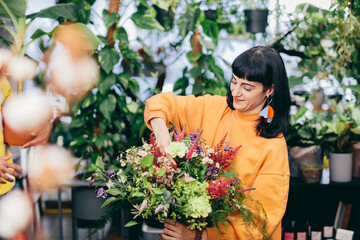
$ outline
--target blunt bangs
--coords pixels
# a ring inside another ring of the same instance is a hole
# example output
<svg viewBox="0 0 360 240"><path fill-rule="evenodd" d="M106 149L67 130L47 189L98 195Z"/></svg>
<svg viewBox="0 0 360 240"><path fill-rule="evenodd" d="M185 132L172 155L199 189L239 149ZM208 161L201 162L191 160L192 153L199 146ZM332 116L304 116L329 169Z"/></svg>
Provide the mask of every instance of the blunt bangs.
<svg viewBox="0 0 360 240"><path fill-rule="evenodd" d="M237 57L232 64L232 71L237 77L245 79L249 81L253 81L262 83L265 87L269 87L273 84L272 77L272 70L271 66L268 62L267 58L264 55L262 51L256 48L254 48L245 52Z"/></svg>

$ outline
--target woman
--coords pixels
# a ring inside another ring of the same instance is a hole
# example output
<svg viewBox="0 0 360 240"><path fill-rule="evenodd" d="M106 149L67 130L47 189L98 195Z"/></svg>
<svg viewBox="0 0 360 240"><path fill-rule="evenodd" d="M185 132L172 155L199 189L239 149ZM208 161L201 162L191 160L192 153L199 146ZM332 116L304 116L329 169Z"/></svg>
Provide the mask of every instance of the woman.
<svg viewBox="0 0 360 240"><path fill-rule="evenodd" d="M163 93L146 100L145 121L150 129L154 132L157 141L164 150L170 143L170 138L168 130L169 120L181 128L186 124L186 133L193 132L199 129L204 129L202 137L206 139L207 144L212 146L218 143L226 133L231 146L242 146L232 163L245 187L253 187L257 189L250 192L250 196L260 201L267 214L268 221L267 230L272 239L281 239L281 221L286 208L289 184L289 177L288 154L285 140L283 135L288 128L290 98L287 75L284 64L279 54L272 48L259 46L249 49L237 57L232 64L233 75L229 89L226 97L206 95L201 97L187 96L175 96L171 93ZM239 239L244 240L261 238L255 229L246 229L239 217L229 215L226 227L220 226L220 235L211 227L202 232L187 229L184 225L170 221L165 224L164 239ZM259 113L266 107L274 109L274 116L259 117Z"/></svg>

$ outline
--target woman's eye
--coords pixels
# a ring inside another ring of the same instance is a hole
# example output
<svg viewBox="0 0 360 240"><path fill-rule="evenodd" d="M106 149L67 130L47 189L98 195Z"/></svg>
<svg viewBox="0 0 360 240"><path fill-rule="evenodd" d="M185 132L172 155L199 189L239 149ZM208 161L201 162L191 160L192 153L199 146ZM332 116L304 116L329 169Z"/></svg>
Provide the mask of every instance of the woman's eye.
<svg viewBox="0 0 360 240"><path fill-rule="evenodd" d="M237 83L235 79L232 79L231 83L236 84Z"/></svg>
<svg viewBox="0 0 360 240"><path fill-rule="evenodd" d="M252 89L246 86L244 86L244 90L249 91L253 90Z"/></svg>

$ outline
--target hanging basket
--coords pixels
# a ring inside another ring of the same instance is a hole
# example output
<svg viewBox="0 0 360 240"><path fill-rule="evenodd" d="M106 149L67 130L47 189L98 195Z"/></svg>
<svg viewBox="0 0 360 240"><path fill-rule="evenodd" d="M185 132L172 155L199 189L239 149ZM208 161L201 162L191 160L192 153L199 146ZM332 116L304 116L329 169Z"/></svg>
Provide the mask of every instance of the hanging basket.
<svg viewBox="0 0 360 240"><path fill-rule="evenodd" d="M246 31L252 33L266 32L265 31L266 27L268 22L267 19L269 11L265 9L245 9L244 12L246 20Z"/></svg>
<svg viewBox="0 0 360 240"><path fill-rule="evenodd" d="M30 134L32 133L28 132L24 132L18 133L20 132L15 131L9 127L6 123L6 121L4 121L4 141L8 144L14 146L22 146L26 143L30 141L36 137Z"/></svg>

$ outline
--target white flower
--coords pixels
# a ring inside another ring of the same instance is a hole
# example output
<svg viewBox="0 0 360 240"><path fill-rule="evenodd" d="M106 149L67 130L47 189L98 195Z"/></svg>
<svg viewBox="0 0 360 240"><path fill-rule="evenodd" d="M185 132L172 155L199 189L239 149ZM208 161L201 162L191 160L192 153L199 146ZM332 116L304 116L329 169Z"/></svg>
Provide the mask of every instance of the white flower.
<svg viewBox="0 0 360 240"><path fill-rule="evenodd" d="M147 153L145 151L141 150L138 152L138 156L139 155L143 157L145 157Z"/></svg>
<svg viewBox="0 0 360 240"><path fill-rule="evenodd" d="M68 150L64 148L57 145L47 145L34 147L34 151L31 157L31 161L37 164L30 166L29 175L33 182L38 182L42 188L53 188L58 186L60 182L65 181L71 180L74 173L75 159Z"/></svg>
<svg viewBox="0 0 360 240"><path fill-rule="evenodd" d="M205 156L202 160L203 164L209 163L211 159L210 158L206 156L206 158Z"/></svg>
<svg viewBox="0 0 360 240"><path fill-rule="evenodd" d="M125 167L126 166L126 162L122 160L120 160L121 167Z"/></svg>
<svg viewBox="0 0 360 240"><path fill-rule="evenodd" d="M99 67L96 61L90 57L84 57L79 59L75 61L71 58L70 52L60 44L57 44L52 53L49 66L51 77L51 82L57 92L63 95L69 95L67 94L77 95L81 96L93 88L96 84L99 78Z"/></svg>
<svg viewBox="0 0 360 240"><path fill-rule="evenodd" d="M113 180L109 180L106 184L109 189L111 189L114 185L112 181Z"/></svg>
<svg viewBox="0 0 360 240"><path fill-rule="evenodd" d="M215 164L216 168L219 168L221 166L219 165L221 164L217 163Z"/></svg>
<svg viewBox="0 0 360 240"><path fill-rule="evenodd" d="M51 108L47 97L45 93L40 90L30 90L32 91L27 91L21 94L15 95L5 102L3 109L4 114L3 115L5 123L12 129L17 132L31 132L41 128L44 123L48 121L51 117Z"/></svg>
<svg viewBox="0 0 360 240"><path fill-rule="evenodd" d="M2 198L0 201L0 237L8 239L15 237L26 230L30 224L33 218L32 205L30 200L25 193L19 190L13 190Z"/></svg>
<svg viewBox="0 0 360 240"><path fill-rule="evenodd" d="M194 151L192 155L192 159L194 157L197 157L199 155Z"/></svg>
<svg viewBox="0 0 360 240"><path fill-rule="evenodd" d="M214 149L213 148L209 148L208 151L210 153L214 153Z"/></svg>
<svg viewBox="0 0 360 240"><path fill-rule="evenodd" d="M136 157L134 161L135 164L140 164L141 163L141 159L137 157Z"/></svg>
<svg viewBox="0 0 360 240"><path fill-rule="evenodd" d="M143 146L147 151L151 149L149 144L145 143Z"/></svg>
<svg viewBox="0 0 360 240"><path fill-rule="evenodd" d="M209 164L213 164L213 160L211 159L209 159L208 162Z"/></svg>
<svg viewBox="0 0 360 240"><path fill-rule="evenodd" d="M127 180L123 177L125 176L120 176L120 181L121 183L125 183L126 181Z"/></svg>
<svg viewBox="0 0 360 240"><path fill-rule="evenodd" d="M117 176L121 176L123 171L122 169L119 169L118 173L117 171Z"/></svg>
<svg viewBox="0 0 360 240"><path fill-rule="evenodd" d="M11 58L10 62L8 63L7 72L10 76L11 79L17 82L21 82L34 77L36 73L37 66L36 62L27 57L18 56L14 56L16 57Z"/></svg>

